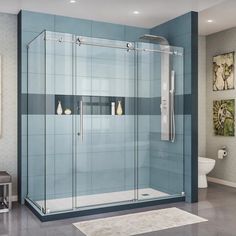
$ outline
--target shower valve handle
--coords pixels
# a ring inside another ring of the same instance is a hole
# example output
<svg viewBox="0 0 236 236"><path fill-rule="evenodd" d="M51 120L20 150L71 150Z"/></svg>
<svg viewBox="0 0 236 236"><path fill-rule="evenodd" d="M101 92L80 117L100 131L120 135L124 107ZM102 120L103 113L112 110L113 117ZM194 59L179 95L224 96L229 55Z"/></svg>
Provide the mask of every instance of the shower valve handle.
<svg viewBox="0 0 236 236"><path fill-rule="evenodd" d="M80 132L76 133L80 136L81 136L81 141L83 141L83 102L81 99L80 104Z"/></svg>

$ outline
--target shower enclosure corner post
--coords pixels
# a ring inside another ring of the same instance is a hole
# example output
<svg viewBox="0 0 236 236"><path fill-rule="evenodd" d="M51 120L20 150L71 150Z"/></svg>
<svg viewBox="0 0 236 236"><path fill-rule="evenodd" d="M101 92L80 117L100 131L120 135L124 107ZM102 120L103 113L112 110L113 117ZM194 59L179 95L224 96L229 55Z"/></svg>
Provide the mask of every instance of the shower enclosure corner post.
<svg viewBox="0 0 236 236"><path fill-rule="evenodd" d="M28 166L29 161L28 144L28 139L29 135L28 128L28 108L29 104L28 103L29 99L28 97L29 91L28 87L29 75L28 70L29 72L29 43L27 46L27 86L26 84L27 88L27 106L26 106L27 108L26 115L27 113L26 120L27 125L26 132L27 135L26 136L27 150L26 152L27 158L26 157L27 162L27 186L26 190L27 188L26 198L29 198L29 164Z"/></svg>
<svg viewBox="0 0 236 236"><path fill-rule="evenodd" d="M138 125L139 127L138 122L139 122L138 117L139 107L138 109L139 100L138 102L139 95L138 91L139 85L138 83L139 79L138 77L139 75L138 71L139 55L137 50L135 50L134 53L134 75L135 79L134 88L134 201L138 201L139 191L138 193L139 189L138 176L139 176L138 171L138 152L139 154L138 147L139 138ZM134 47L137 48L138 48L138 43L136 42L134 42Z"/></svg>
<svg viewBox="0 0 236 236"><path fill-rule="evenodd" d="M46 89L47 81L47 44L46 40L47 34L46 29L45 31L41 33L45 36L43 37L44 43L44 104L45 102L44 107L44 209L42 209L43 213L46 214L47 212L47 173L47 122L47 87Z"/></svg>

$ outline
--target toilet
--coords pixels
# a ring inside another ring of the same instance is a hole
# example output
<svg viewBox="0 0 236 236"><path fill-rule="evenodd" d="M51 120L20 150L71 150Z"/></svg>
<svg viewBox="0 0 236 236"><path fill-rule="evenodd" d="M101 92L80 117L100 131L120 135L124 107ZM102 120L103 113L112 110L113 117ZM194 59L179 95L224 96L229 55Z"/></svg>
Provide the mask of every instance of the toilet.
<svg viewBox="0 0 236 236"><path fill-rule="evenodd" d="M206 175L212 171L215 165L215 162L217 162L213 159L202 157L198 157L198 188L208 188L207 179Z"/></svg>

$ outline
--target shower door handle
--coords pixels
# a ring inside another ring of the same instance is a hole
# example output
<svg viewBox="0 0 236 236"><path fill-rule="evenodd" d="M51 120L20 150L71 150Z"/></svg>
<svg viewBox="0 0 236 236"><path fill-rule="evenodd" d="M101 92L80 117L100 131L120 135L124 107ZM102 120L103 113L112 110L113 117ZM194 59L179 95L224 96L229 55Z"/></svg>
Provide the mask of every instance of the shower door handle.
<svg viewBox="0 0 236 236"><path fill-rule="evenodd" d="M82 142L83 140L83 102L81 99L80 104L80 134L79 132L81 139Z"/></svg>

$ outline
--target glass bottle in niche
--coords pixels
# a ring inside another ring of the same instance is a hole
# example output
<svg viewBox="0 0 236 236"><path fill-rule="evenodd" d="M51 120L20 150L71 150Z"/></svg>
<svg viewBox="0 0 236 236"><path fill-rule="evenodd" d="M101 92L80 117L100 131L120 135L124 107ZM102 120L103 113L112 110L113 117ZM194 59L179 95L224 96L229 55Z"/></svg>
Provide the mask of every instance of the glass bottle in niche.
<svg viewBox="0 0 236 236"><path fill-rule="evenodd" d="M122 115L123 113L121 101L118 101L117 109L116 113L118 114L116 115Z"/></svg>
<svg viewBox="0 0 236 236"><path fill-rule="evenodd" d="M63 111L61 103L61 101L58 101L57 112L58 115L62 115Z"/></svg>
<svg viewBox="0 0 236 236"><path fill-rule="evenodd" d="M114 116L115 114L115 102L112 102L111 105L111 115Z"/></svg>

